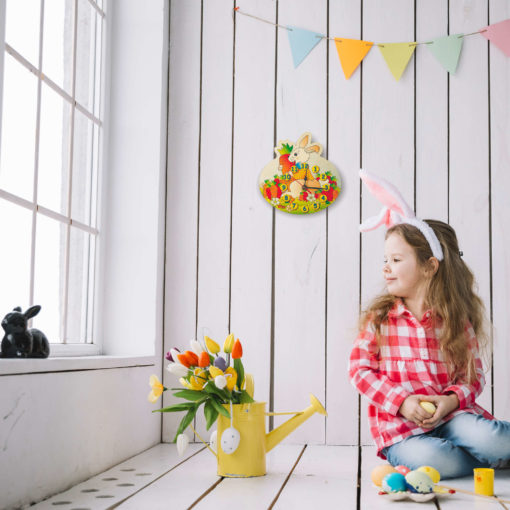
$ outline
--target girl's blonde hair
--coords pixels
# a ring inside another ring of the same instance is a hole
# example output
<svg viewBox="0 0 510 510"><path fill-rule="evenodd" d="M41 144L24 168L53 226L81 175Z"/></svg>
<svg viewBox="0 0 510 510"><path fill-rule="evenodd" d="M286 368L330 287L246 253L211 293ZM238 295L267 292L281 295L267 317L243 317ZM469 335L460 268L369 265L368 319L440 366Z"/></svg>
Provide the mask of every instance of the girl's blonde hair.
<svg viewBox="0 0 510 510"><path fill-rule="evenodd" d="M444 255L444 260L440 261L438 269L429 284L425 300L425 306L433 310L434 318L441 327L439 341L451 378L455 380L463 379L472 384L477 378L474 361L469 348L465 331L467 320L471 323L478 341L479 349L485 356L489 355L488 338L483 301L475 292L475 280L472 272L462 259L454 229L447 224L436 220L424 220L434 231L441 245ZM420 230L409 224L403 223L392 226L386 233L386 238L393 234L400 235L414 250L419 265L424 266L430 264L429 260L433 255L429 245ZM369 320L373 323L378 341L380 341L381 324L387 319L388 314L398 297L386 293L375 298L360 317L360 328L364 328Z"/></svg>

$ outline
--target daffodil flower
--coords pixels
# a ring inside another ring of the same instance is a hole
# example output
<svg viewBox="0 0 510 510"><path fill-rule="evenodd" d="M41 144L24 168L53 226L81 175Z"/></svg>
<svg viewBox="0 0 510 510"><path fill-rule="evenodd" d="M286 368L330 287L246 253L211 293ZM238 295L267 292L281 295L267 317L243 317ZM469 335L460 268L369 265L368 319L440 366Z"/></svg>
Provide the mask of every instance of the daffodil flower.
<svg viewBox="0 0 510 510"><path fill-rule="evenodd" d="M190 377L189 382L183 377L179 380L182 385L189 389L197 391L201 391L203 387L207 381L207 373L202 369L198 367L194 369L194 375Z"/></svg>
<svg viewBox="0 0 510 510"><path fill-rule="evenodd" d="M229 391L233 390L237 382L237 373L235 369L229 366L224 372L216 366L209 367L209 372L211 376L215 381L215 384L218 386L216 383L216 378L219 376L224 376L226 379L226 386Z"/></svg>
<svg viewBox="0 0 510 510"><path fill-rule="evenodd" d="M211 354L217 354L220 350L220 346L213 340L209 337L208 336L204 336L205 343L207 348Z"/></svg>
<svg viewBox="0 0 510 510"><path fill-rule="evenodd" d="M230 354L232 350L234 343L235 339L233 334L229 334L226 339L224 343L223 350L226 354Z"/></svg>
<svg viewBox="0 0 510 510"><path fill-rule="evenodd" d="M156 402L166 388L165 388L156 375L152 375L151 374L149 383L152 389L148 396L148 398L149 402L154 403Z"/></svg>

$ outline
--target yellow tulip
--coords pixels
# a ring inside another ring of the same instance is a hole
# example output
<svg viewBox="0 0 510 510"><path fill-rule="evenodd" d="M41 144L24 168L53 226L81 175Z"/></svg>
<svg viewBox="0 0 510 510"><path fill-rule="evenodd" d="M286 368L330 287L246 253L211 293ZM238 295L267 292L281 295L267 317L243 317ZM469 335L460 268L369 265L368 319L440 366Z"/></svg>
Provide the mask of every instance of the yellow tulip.
<svg viewBox="0 0 510 510"><path fill-rule="evenodd" d="M185 388L193 390L193 388L189 382L184 378L180 378L179 381Z"/></svg>
<svg viewBox="0 0 510 510"><path fill-rule="evenodd" d="M224 343L223 351L227 354L231 353L234 343L234 336L233 334L229 334L226 339Z"/></svg>
<svg viewBox="0 0 510 510"><path fill-rule="evenodd" d="M211 377L213 379L219 375L223 375L224 374L222 370L217 367L213 366L210 366L209 369L209 373Z"/></svg>
<svg viewBox="0 0 510 510"><path fill-rule="evenodd" d="M205 371L199 368L195 368L194 373L195 375L190 378L190 383L193 388L192 389L199 391L203 389L203 387L207 381L207 375Z"/></svg>
<svg viewBox="0 0 510 510"><path fill-rule="evenodd" d="M151 374L149 383L152 389L148 396L148 398L149 402L154 403L156 402L163 392L164 391L164 387L156 375L152 375Z"/></svg>
<svg viewBox="0 0 510 510"><path fill-rule="evenodd" d="M237 373L235 369L231 367L228 367L225 372L226 375L230 374L230 377L227 377L227 389L232 392L237 382Z"/></svg>
<svg viewBox="0 0 510 510"><path fill-rule="evenodd" d="M220 350L220 346L213 340L209 337L208 336L204 336L205 343L207 348L211 354L215 354L219 352Z"/></svg>

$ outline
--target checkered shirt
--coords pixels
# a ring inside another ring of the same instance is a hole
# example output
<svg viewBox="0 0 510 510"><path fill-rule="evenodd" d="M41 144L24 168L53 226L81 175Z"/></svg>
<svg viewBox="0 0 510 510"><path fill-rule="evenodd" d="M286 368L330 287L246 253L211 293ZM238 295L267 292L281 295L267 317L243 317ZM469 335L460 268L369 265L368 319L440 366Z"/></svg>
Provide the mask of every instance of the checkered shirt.
<svg viewBox="0 0 510 510"><path fill-rule="evenodd" d="M459 400L459 407L440 421L439 425L464 412L482 415L490 420L495 418L476 403L475 399L481 392L485 383L482 365L478 352L478 344L471 324L467 324L465 331L467 339L475 357L475 363L478 380L472 385L462 383L462 377L453 384L449 377L444 357L440 349L438 338L440 330L432 326L431 310L426 312L421 321L417 320L401 301L397 300L395 304L388 314L388 318L381 326L381 346L377 344L374 325L370 323L359 333L350 355L349 376L356 389L369 400L368 413L370 431L375 441L379 457L385 458L380 449L401 441L408 436L420 434L431 431L420 427L399 414L399 409L406 397L412 394L439 395L454 392Z"/></svg>

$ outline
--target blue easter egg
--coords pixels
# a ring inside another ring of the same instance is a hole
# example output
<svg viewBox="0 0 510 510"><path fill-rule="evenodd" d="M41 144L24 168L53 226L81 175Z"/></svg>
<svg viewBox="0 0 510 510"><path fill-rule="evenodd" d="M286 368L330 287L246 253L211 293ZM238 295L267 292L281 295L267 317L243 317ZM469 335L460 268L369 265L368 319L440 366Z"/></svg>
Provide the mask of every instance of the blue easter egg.
<svg viewBox="0 0 510 510"><path fill-rule="evenodd" d="M406 481L405 476L400 473L390 473L383 478L382 483L382 488L385 492L389 493L406 491L407 489Z"/></svg>

